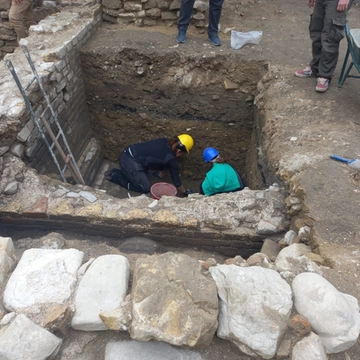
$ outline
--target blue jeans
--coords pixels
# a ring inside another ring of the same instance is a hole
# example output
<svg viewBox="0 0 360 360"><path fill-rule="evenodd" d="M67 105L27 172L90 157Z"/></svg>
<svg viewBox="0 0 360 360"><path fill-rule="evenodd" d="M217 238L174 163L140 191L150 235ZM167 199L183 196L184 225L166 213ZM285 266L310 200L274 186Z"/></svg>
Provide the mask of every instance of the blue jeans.
<svg viewBox="0 0 360 360"><path fill-rule="evenodd" d="M218 33L218 25L220 20L222 9L222 5L225 0L210 0L209 18L208 33L210 35ZM186 31L189 25L192 13L195 0L182 0L178 22L178 27L179 31Z"/></svg>
<svg viewBox="0 0 360 360"><path fill-rule="evenodd" d="M142 193L146 193L150 192L150 186L149 172L147 168L138 162L128 153L126 148L121 155L119 161L120 169L113 169L112 174L111 181L128 189L134 191Z"/></svg>

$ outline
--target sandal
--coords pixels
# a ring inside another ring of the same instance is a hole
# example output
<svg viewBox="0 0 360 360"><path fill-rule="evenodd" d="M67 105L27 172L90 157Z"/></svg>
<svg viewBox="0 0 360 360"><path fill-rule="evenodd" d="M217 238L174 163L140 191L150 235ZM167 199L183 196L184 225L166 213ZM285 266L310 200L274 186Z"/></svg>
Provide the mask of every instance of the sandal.
<svg viewBox="0 0 360 360"><path fill-rule="evenodd" d="M112 177L112 172L114 171L110 170L106 170L108 171L105 171L104 175L107 180L111 181Z"/></svg>

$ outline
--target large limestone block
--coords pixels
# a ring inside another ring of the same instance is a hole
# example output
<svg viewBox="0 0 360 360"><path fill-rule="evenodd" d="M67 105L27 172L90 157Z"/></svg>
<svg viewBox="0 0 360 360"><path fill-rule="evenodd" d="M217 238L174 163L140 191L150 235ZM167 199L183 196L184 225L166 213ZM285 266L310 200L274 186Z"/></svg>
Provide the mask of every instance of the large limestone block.
<svg viewBox="0 0 360 360"><path fill-rule="evenodd" d="M292 307L292 294L290 286L276 271L259 267L239 267L235 265L220 265L209 269L216 283L220 299L219 327L216 334L221 338L228 339L242 350L252 355L257 354L266 359L272 358L276 353L277 348L287 327Z"/></svg>
<svg viewBox="0 0 360 360"><path fill-rule="evenodd" d="M120 307L125 298L127 292L130 273L130 266L128 260L124 256L118 255L105 255L99 257L93 262L84 275L79 284L75 297L75 313L71 325L74 329L86 331L105 330L109 329L102 321L99 316L100 312L111 311Z"/></svg>
<svg viewBox="0 0 360 360"><path fill-rule="evenodd" d="M6 280L10 273L15 267L15 259L14 248L13 243L11 238L7 237L1 237L0 235L0 291L2 290Z"/></svg>
<svg viewBox="0 0 360 360"><path fill-rule="evenodd" d="M53 358L58 352L62 344L62 340L33 322L24 315L20 314L7 326L0 330L0 359L13 360L43 360Z"/></svg>
<svg viewBox="0 0 360 360"><path fill-rule="evenodd" d="M72 295L77 279L77 271L81 264L84 253L74 249L61 250L47 249L29 249L24 252L16 268L12 274L5 288L3 301L7 310L17 312L30 311L32 306L51 304L57 303L62 304L66 302Z"/></svg>
<svg viewBox="0 0 360 360"><path fill-rule="evenodd" d="M186 345L192 347L209 345L217 328L218 302L216 287L214 282L210 275L201 273L201 266L198 261L183 254L175 254L170 252L162 255L156 255L137 260L134 272L132 292L132 324L130 330L130 334L133 339L141 341L147 341L153 339L167 342L174 345Z"/></svg>
<svg viewBox="0 0 360 360"><path fill-rule="evenodd" d="M341 352L346 350L355 344L359 335L360 325L360 321L359 308L357 299L350 295L339 292L332 284L322 277L317 274L311 273L303 273L295 277L292 286L295 298L295 306L297 311L308 319L315 333L320 336L321 340L325 347L328 354Z"/></svg>
<svg viewBox="0 0 360 360"><path fill-rule="evenodd" d="M306 360L310 359L323 360L328 360L325 349L320 339L317 335L312 332L310 335L297 342L293 349L292 354L292 360Z"/></svg>
<svg viewBox="0 0 360 360"><path fill-rule="evenodd" d="M170 360L202 360L201 355L192 350L172 347L172 346L163 342L146 342L146 343L134 341L123 341L121 342L110 342L106 345L105 354L105 360Z"/></svg>

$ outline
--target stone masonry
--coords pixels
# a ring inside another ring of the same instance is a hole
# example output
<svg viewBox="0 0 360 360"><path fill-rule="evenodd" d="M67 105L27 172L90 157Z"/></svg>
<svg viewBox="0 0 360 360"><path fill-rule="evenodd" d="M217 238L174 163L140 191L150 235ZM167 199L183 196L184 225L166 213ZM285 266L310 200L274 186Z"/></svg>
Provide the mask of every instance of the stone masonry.
<svg viewBox="0 0 360 360"><path fill-rule="evenodd" d="M101 19L99 5L86 10L86 14L63 12L52 15L30 29L30 37L34 33L34 41L29 42L28 39L22 39L21 43L27 47L57 118L76 159L80 158L80 154L90 141L91 131L89 130L84 133L83 128L89 129L87 105L79 54L79 50L96 29L97 25ZM0 65L3 69L1 73L7 74L0 86L0 111L2 122L0 133L1 144L3 151L7 148L18 153L21 158L25 157L27 163L41 173L45 172L46 163L52 163L50 155L39 130L25 105L22 97L4 61ZM32 107L37 117L42 114L51 126L55 136L58 131L51 113L36 81L26 91ZM19 47L14 54L4 59L11 61L24 88L33 76L22 50ZM57 172L56 166L52 168L47 167L46 172ZM47 138L50 144L50 139L47 134Z"/></svg>

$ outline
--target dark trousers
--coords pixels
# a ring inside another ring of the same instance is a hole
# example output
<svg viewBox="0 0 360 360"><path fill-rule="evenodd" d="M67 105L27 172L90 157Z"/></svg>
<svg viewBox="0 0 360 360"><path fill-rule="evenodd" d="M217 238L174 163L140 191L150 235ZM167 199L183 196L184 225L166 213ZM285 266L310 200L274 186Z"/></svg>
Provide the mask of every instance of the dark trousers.
<svg viewBox="0 0 360 360"><path fill-rule="evenodd" d="M313 13L311 16L310 25L309 24L310 37L312 41L312 55L313 57L309 65L312 67L313 72L315 76L331 79L336 67L338 59L340 41L344 38L347 13L347 10L339 13L336 9L339 0L316 0Z"/></svg>
<svg viewBox="0 0 360 360"><path fill-rule="evenodd" d="M121 155L119 161L120 169L113 169L112 172L111 181L128 189L134 191L142 193L146 193L150 192L150 186L149 172L147 168L138 162L125 150Z"/></svg>
<svg viewBox="0 0 360 360"><path fill-rule="evenodd" d="M209 35L218 33L218 27L221 15L222 9L222 5L225 0L210 0L209 17L208 33ZM195 0L182 0L181 3L180 13L178 21L178 27L179 31L186 31L189 25L192 13Z"/></svg>

